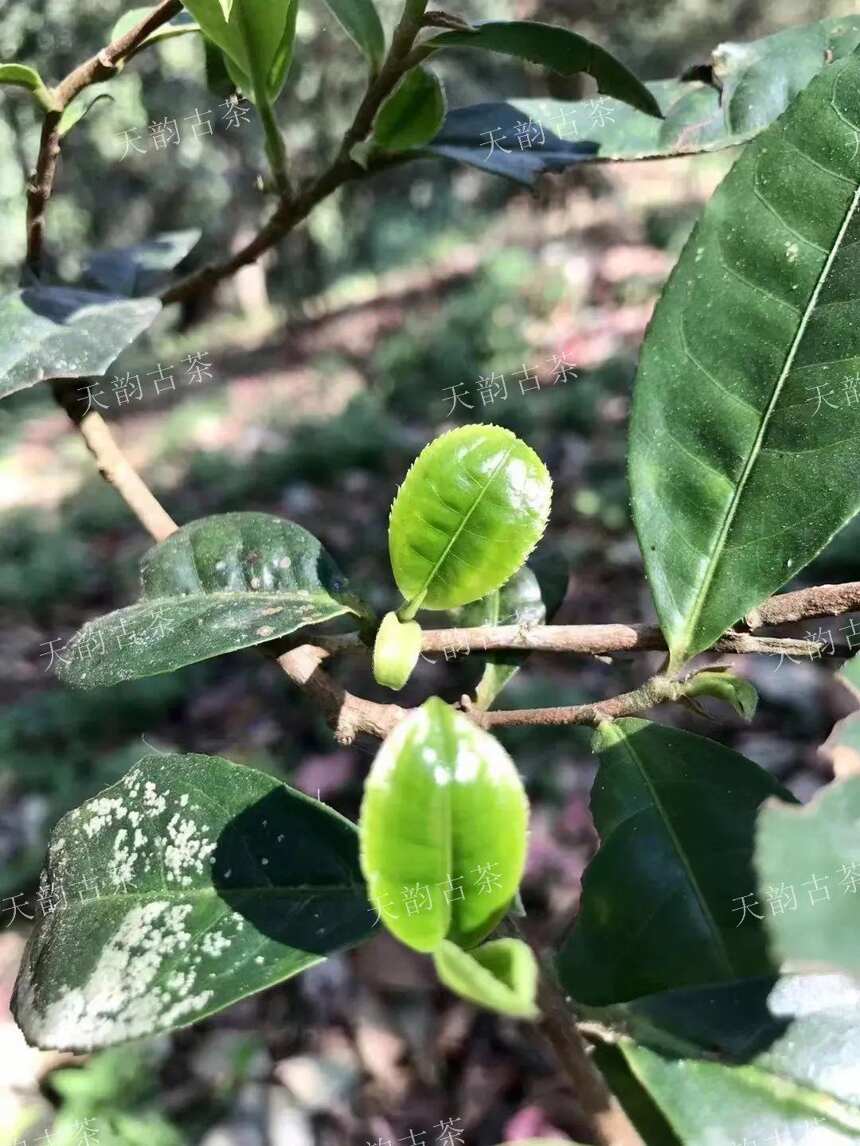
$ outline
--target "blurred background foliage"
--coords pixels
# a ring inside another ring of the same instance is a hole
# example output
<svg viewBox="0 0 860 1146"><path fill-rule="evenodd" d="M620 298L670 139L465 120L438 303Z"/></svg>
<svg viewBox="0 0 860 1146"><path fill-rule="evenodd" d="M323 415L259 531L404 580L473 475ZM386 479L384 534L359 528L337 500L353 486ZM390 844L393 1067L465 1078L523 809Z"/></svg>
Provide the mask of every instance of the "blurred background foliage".
<svg viewBox="0 0 860 1146"><path fill-rule="evenodd" d="M560 621L648 620L652 616L627 508L625 426L638 346L654 299L702 203L733 159L729 153L678 161L572 171L531 193L474 170L426 160L347 187L323 204L271 259L198 304L170 312L110 372L117 377L177 364L176 392L119 407L104 380L105 415L175 517L182 521L233 509L261 509L291 517L317 533L380 611L394 600L386 547L387 508L407 465L427 440L450 425L480 418L506 424L540 450L557 481L552 526L545 544L567 559L572 578ZM49 1126L60 1146L80 1141L91 1123L102 1146L249 1143L350 1145L458 1116L471 1146L559 1131L577 1136L576 1108L524 1033L468 1011L435 989L425 966L389 944L384 956L348 956L174 1038L76 1061L29 1053L0 1009L0 1146L32 1138ZM270 665L250 652L103 692L72 694L52 679L49 660L84 619L131 601L146 540L40 387L0 407L0 897L32 896L50 828L66 810L118 778L141 754L161 748L215 753L271 771L355 817L372 744L338 749L320 718ZM262 137L253 118L228 131L220 96L208 91L200 42L184 36L133 60L67 140L48 226L56 273L74 277L84 253L195 225L204 231L192 261L207 259L249 235L268 206L261 190ZM682 0L589 0L576 6L576 28L613 49L645 79L660 78L707 59L716 44L851 10L845 3ZM586 805L593 772L585 733L513 729L503 736L526 778L535 811L525 905L555 935L576 907L579 873L594 843ZM828 774L817 749L846 704L824 666L762 661L742 666L763 692L763 711L753 728L686 717L687 725L732 743L806 797ZM363 62L317 0L301 9L295 65L279 109L295 178L308 178L331 156L366 82ZM104 43L125 6L116 0L0 0L0 60L30 63L54 82ZM24 191L40 130L31 101L8 89L0 93L0 278L13 285L23 251ZM644 661L534 657L502 698L505 705L571 703L620 691L642 677ZM518 94L578 95L587 89L500 60L454 54L438 64L452 106ZM480 656L420 661L405 704L435 692L454 700L480 676ZM571 25L568 0L467 0L457 10L469 18L538 17ZM850 528L804 576L809 581L856 577L857 528ZM0 917L0 1008L7 998L28 919L11 920L8 901ZM182 357L201 351L212 361L212 381L193 388L179 382ZM382 697L366 670L348 662L337 669L357 692ZM176 119L182 142L155 151L149 125ZM480 379L505 376L506 396L481 394ZM195 140L190 119L211 113L213 133ZM567 382L553 384L553 356L574 364ZM378 0L388 29L396 16L395 0ZM129 131L148 151L123 157ZM539 381L519 386L524 365Z"/></svg>

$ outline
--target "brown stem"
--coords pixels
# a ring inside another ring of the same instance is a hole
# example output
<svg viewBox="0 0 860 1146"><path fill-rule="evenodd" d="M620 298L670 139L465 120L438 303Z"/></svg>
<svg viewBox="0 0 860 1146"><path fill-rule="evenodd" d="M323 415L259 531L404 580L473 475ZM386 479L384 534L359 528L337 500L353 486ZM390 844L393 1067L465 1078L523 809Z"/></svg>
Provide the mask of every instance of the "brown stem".
<svg viewBox="0 0 860 1146"><path fill-rule="evenodd" d="M569 1079L573 1094L591 1125L592 1132L600 1146L644 1146L642 1139L621 1105L609 1089L602 1074L592 1064L586 1043L577 1029L575 1017L568 1006L552 968L525 935L515 919L508 917L500 926L499 931L517 938L531 946L538 965L538 988L537 999L541 1014L540 1028L552 1047L559 1065Z"/></svg>
<svg viewBox="0 0 860 1146"><path fill-rule="evenodd" d="M423 631L421 651L426 654L461 654L500 651L524 651L591 655L600 656L666 650L665 638L658 627L644 624L485 626ZM825 656L844 657L850 653L834 643L832 649L818 641L770 636L759 637L751 633L726 632L709 650L718 653L778 655L813 658ZM366 652L366 647L357 633L318 639L319 646L330 653Z"/></svg>
<svg viewBox="0 0 860 1146"><path fill-rule="evenodd" d="M78 430L96 462L100 474L119 494L139 522L155 541L162 541L179 527L166 511L124 454L101 415L95 410L82 414L76 404L76 387L74 381L60 381L51 384L55 399Z"/></svg>
<svg viewBox="0 0 860 1146"><path fill-rule="evenodd" d="M46 210L52 194L61 147L59 127L63 111L76 96L88 86L110 78L116 74L119 63L154 31L181 11L181 0L164 0L144 19L108 46L75 69L51 92L52 110L46 112L35 171L28 189L27 220L27 264L35 273L40 269L43 253Z"/></svg>
<svg viewBox="0 0 860 1146"><path fill-rule="evenodd" d="M407 68L411 48L420 30L423 5L414 13L408 6L394 33L384 65L370 83L330 167L295 198L283 199L274 213L258 233L239 251L226 260L212 262L185 277L167 289L161 297L164 304L181 302L202 291L207 291L276 245L305 218L315 206L345 183L368 173L366 169L352 159L353 148L367 137L380 106L396 85ZM400 159L381 160L368 170L378 170Z"/></svg>

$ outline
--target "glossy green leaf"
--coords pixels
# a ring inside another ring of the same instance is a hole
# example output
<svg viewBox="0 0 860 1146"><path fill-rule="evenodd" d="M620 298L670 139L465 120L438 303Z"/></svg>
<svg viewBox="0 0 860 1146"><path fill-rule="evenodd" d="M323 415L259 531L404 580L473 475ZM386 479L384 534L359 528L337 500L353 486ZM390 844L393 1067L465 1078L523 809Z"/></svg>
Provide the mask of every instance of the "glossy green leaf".
<svg viewBox="0 0 860 1146"><path fill-rule="evenodd" d="M44 90L45 86L39 73L29 66L12 63L10 64L0 64L0 85L20 86L34 93Z"/></svg>
<svg viewBox="0 0 860 1146"><path fill-rule="evenodd" d="M400 690L409 679L420 655L422 636L422 630L416 622L401 622L395 612L389 612L383 619L377 632L373 652L373 673L377 682L394 690Z"/></svg>
<svg viewBox="0 0 860 1146"><path fill-rule="evenodd" d="M433 953L434 965L442 983L460 996L484 1008L515 1017L530 1019L537 1018L539 1013L536 1003L537 977L537 964L531 949L523 941L513 938L505 938L486 943L470 951L466 951L445 939Z"/></svg>
<svg viewBox="0 0 860 1146"><path fill-rule="evenodd" d="M860 1054L860 992L850 980L839 975L791 976L779 981L743 981L695 991L677 992L633 1002L618 1029L628 1028L634 1037L622 1037L618 1044L638 1078L686 1146L710 1146L719 1143L809 1143L813 1146L843 1146L857 1141L860 1133L860 1088L856 1067Z"/></svg>
<svg viewBox="0 0 860 1146"><path fill-rule="evenodd" d="M373 139L377 146L393 152L422 146L435 136L444 119L446 103L443 87L437 77L428 69L416 66L406 74L380 108L373 126Z"/></svg>
<svg viewBox="0 0 860 1146"><path fill-rule="evenodd" d="M463 947L475 946L497 925L517 891L525 863L528 802L514 764L497 740L441 700L433 697L396 727L378 752L366 782L360 822L361 860L371 899L390 932L418 951L431 952L446 938Z"/></svg>
<svg viewBox="0 0 860 1146"><path fill-rule="evenodd" d="M82 1051L185 1026L318 963L329 954L363 940L373 928L359 866L355 827L335 812L272 777L217 757L166 754L144 758L120 781L63 818L53 833L40 893L47 907L37 920L23 960L12 1008L27 1039L38 1046Z"/></svg>
<svg viewBox="0 0 860 1146"><path fill-rule="evenodd" d="M199 240L201 233L198 229L162 233L152 239L129 247L106 250L92 255L86 263L80 284L87 289L106 291L116 296L137 297L154 294L167 284L171 273L190 252Z"/></svg>
<svg viewBox="0 0 860 1146"><path fill-rule="evenodd" d="M324 0L343 29L367 58L374 72L378 71L383 61L385 53L385 34L373 0Z"/></svg>
<svg viewBox="0 0 860 1146"><path fill-rule="evenodd" d="M552 554L537 553L500 588L482 599L452 611L454 625L465 627L517 625L527 629L551 619L563 601L568 583L567 563ZM483 710L488 709L502 690L518 671L529 654L505 651L487 654L485 667L475 693L476 706ZM470 651L480 653L480 643Z"/></svg>
<svg viewBox="0 0 860 1146"><path fill-rule="evenodd" d="M392 505L389 524L389 551L396 584L411 608L448 609L479 599L501 585L520 567L545 531L553 486L548 471L534 451L509 431L489 424L459 427L431 442L413 463Z"/></svg>
<svg viewBox="0 0 860 1146"><path fill-rule="evenodd" d="M292 53L295 30L297 0L237 0L226 6L219 0L184 0L185 6L196 19L205 36L217 45L225 54L231 75L246 95L256 98L258 90L269 101L274 100L281 90Z"/></svg>
<svg viewBox="0 0 860 1146"><path fill-rule="evenodd" d="M172 20L162 25L150 34L136 50L155 43L180 36L200 33L201 29L188 12L181 12ZM123 13L114 26L110 38L111 43L116 41L136 26L152 12L153 8L144 6L131 9Z"/></svg>
<svg viewBox="0 0 860 1146"><path fill-rule="evenodd" d="M755 814L768 795L789 795L760 767L724 746L695 735L637 719L623 719L602 725L594 739L601 765L592 790L591 810L602 844L585 872L579 916L558 957L558 970L568 994L585 1003L611 1003L666 989L765 973L772 969L762 922L755 913L741 920L740 896L755 900L756 881L752 861Z"/></svg>
<svg viewBox="0 0 860 1146"><path fill-rule="evenodd" d="M793 103L783 117L748 146L707 207L661 297L644 341L631 421L630 468L634 516L654 597L674 668L713 643L721 633L797 573L860 508L860 471L856 464L860 422L833 409L833 400L860 366L860 327L856 324L860 178L857 143L860 120L860 56L855 54L825 69Z"/></svg>
<svg viewBox="0 0 860 1146"><path fill-rule="evenodd" d="M776 956L794 969L821 968L841 970L860 976L860 944L858 940L858 918L860 914L860 775L826 787L808 805L799 808L768 801L761 813L758 825L755 856L762 902L769 906L763 911Z"/></svg>
<svg viewBox="0 0 860 1146"><path fill-rule="evenodd" d="M427 54L446 48L463 48L501 53L540 65L566 75L585 73L593 77L600 91L654 116L660 116L659 104L644 84L622 63L600 46L565 28L534 21L516 20L512 21L488 21L475 24L473 31L445 31L429 40L423 47Z"/></svg>
<svg viewBox="0 0 860 1146"><path fill-rule="evenodd" d="M315 537L293 522L263 513L230 513L194 521L145 553L141 563L142 601L90 622L65 646L57 668L61 679L76 687L95 688L170 671L209 658L268 642L348 612L361 614L363 606L351 593L346 579Z"/></svg>
<svg viewBox="0 0 860 1146"><path fill-rule="evenodd" d="M0 298L0 399L41 382L54 379L84 378L102 375L122 351L153 323L161 309L160 301L154 298L128 299L104 293L61 286L32 286L17 290Z"/></svg>
<svg viewBox="0 0 860 1146"><path fill-rule="evenodd" d="M713 54L708 79L706 69L695 69L694 78L668 79L645 84L663 111L662 120L610 97L577 101L515 98L450 109L442 129L426 150L530 185L543 172L558 171L582 162L664 157L716 150L746 142L776 118L829 60L845 58L860 42L860 17L839 17L789 29L750 43L722 43ZM530 123L538 126L522 131Z"/></svg>

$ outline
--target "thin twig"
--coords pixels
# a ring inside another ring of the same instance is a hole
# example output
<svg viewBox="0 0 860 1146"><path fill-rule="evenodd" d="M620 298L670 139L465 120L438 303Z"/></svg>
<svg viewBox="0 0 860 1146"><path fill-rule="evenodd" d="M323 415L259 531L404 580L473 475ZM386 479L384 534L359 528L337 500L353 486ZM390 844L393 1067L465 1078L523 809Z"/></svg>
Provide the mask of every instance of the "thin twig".
<svg viewBox="0 0 860 1146"><path fill-rule="evenodd" d="M61 147L61 139L59 130L62 113L75 97L90 85L109 79L116 74L119 64L153 32L180 12L182 7L180 0L162 0L145 18L94 56L76 68L50 93L53 108L46 113L35 171L28 188L27 223L27 265L37 273L42 263L46 212L52 194Z"/></svg>
<svg viewBox="0 0 860 1146"><path fill-rule="evenodd" d="M165 305L186 300L197 293L208 290L243 267L253 262L278 243L309 215L315 206L343 185L370 172L401 161L398 157L382 159L364 168L351 157L354 147L368 136L380 106L396 86L407 67L412 46L421 28L424 4L420 3L408 6L393 34L390 48L379 72L371 79L365 94L329 168L294 198L284 198L258 233L242 248L228 259L212 262L193 272L164 291L161 297Z"/></svg>
<svg viewBox="0 0 860 1146"><path fill-rule="evenodd" d="M663 634L657 626L641 624L608 624L604 625L583 625L485 626L422 631L421 653L439 653L521 651L606 656L653 651L665 651L667 647ZM718 653L778 655L819 659L824 656L843 657L851 652L833 642L824 647L824 642L811 639L785 638L730 631L726 633L708 650ZM318 639L318 645L330 653L367 652L366 647L357 632Z"/></svg>
<svg viewBox="0 0 860 1146"><path fill-rule="evenodd" d="M558 1062L569 1080L573 1094L590 1123L600 1146L643 1146L642 1140L617 1099L609 1089L603 1076L591 1062L587 1046L576 1025L576 1017L569 1008L551 966L526 936L515 919L509 915L499 927L499 932L516 938L528 944L533 950L538 967L538 986L537 999L541 1014L540 1028L552 1047Z"/></svg>

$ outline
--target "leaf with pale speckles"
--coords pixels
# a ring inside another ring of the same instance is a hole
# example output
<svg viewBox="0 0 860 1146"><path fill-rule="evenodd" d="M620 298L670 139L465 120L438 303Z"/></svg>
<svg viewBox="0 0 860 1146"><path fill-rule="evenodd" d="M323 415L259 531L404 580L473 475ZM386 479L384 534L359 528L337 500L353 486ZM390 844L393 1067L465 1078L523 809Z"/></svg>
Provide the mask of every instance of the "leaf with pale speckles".
<svg viewBox="0 0 860 1146"><path fill-rule="evenodd" d="M353 825L329 808L269 776L218 757L166 754L144 758L120 781L63 818L53 833L39 895L40 906L15 989L13 1012L27 1039L37 1046L84 1051L185 1026L289 977L366 938L374 925L358 862L357 834Z"/></svg>
<svg viewBox="0 0 860 1146"><path fill-rule="evenodd" d="M232 513L193 521L147 552L141 562L142 601L88 623L67 645L58 659L58 673L65 682L80 688L99 687L170 671L209 658L270 641L349 612L361 615L365 606L349 592L347 581L315 536L293 522L263 513Z"/></svg>
<svg viewBox="0 0 860 1146"><path fill-rule="evenodd" d="M84 378L103 375L120 353L151 325L161 311L161 304L157 298L130 298L72 287L33 285L9 293L0 299L0 399L43 381L65 378Z"/></svg>

